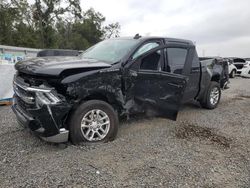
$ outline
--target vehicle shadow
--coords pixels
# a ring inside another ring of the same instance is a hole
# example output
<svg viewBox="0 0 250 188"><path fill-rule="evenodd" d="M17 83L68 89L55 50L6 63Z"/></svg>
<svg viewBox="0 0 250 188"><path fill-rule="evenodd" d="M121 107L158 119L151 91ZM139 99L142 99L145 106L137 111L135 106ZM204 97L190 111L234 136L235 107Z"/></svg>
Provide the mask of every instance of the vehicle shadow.
<svg viewBox="0 0 250 188"><path fill-rule="evenodd" d="M199 103L200 102L194 101L192 101L181 105L179 111L183 111L189 109L196 109L200 110L202 108Z"/></svg>
<svg viewBox="0 0 250 188"><path fill-rule="evenodd" d="M120 124L121 125L130 124L135 123L140 121L141 123L141 121L150 120L158 116L148 116L144 113L139 113L141 114L137 114L129 115L129 117L123 116L119 118Z"/></svg>
<svg viewBox="0 0 250 188"><path fill-rule="evenodd" d="M140 121L140 122L145 121L151 120L155 118L166 118L155 113L156 114L151 113L153 114L139 113L141 114L137 114L129 115L129 117L124 116L119 118L120 124L120 125L136 123ZM181 105L179 111L185 111L189 109L196 110L194 109L200 110L202 108L199 103L200 102L193 101Z"/></svg>

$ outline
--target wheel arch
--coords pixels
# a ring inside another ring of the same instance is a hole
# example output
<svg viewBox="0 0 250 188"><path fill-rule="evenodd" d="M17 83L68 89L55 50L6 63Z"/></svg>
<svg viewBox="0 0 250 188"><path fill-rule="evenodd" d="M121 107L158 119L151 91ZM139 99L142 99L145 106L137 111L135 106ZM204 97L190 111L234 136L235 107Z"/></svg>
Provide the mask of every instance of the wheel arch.
<svg viewBox="0 0 250 188"><path fill-rule="evenodd" d="M107 92L104 92L96 91L91 93L90 93L81 98L77 100L76 101L74 105L73 105L71 109L68 113L67 117L65 121L65 128L68 128L68 123L70 119L70 118L75 111L80 105L86 101L93 100L98 100L103 101L111 105L117 113L118 115L122 113L123 106L121 105L123 104L122 101L117 99L118 97L111 93Z"/></svg>
<svg viewBox="0 0 250 188"><path fill-rule="evenodd" d="M111 105L114 109L114 110L118 112L118 114L119 114L122 108L122 101L121 96L117 96L110 92L98 91L94 91L90 93L89 93L83 97L77 100L77 101L74 105L72 109L73 110L74 110L81 104L86 101L93 100L100 100L106 102Z"/></svg>
<svg viewBox="0 0 250 188"><path fill-rule="evenodd" d="M230 73L232 73L234 70L236 74L237 70L236 68L233 68Z"/></svg>

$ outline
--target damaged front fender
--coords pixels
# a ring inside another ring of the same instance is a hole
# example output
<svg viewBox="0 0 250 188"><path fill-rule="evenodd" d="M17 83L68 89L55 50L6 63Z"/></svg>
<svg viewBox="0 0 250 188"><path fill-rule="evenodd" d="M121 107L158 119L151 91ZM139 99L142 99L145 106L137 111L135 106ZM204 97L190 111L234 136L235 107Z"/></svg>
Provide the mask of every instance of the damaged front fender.
<svg viewBox="0 0 250 188"><path fill-rule="evenodd" d="M111 104L120 114L126 113L126 104L124 96L122 90L121 78L121 74L120 69L114 69L109 69L97 70L89 72L86 72L75 75L70 76L62 80L62 84L67 85L67 90L66 92L69 97L73 99L75 105L79 104L82 101L92 99L102 99L107 100L107 102Z"/></svg>

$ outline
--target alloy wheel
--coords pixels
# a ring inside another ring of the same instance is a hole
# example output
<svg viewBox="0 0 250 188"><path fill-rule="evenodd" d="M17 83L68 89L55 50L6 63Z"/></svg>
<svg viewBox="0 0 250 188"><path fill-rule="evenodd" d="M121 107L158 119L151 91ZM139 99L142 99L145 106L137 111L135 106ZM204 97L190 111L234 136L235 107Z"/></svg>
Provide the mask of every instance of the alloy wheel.
<svg viewBox="0 0 250 188"><path fill-rule="evenodd" d="M215 87L211 90L210 97L210 102L212 105L216 105L218 103L220 94L219 89L216 87Z"/></svg>
<svg viewBox="0 0 250 188"><path fill-rule="evenodd" d="M107 135L110 129L110 120L107 114L103 111L99 109L95 109L88 111L83 117L81 123L81 131L84 138L89 141L99 141L104 139Z"/></svg>

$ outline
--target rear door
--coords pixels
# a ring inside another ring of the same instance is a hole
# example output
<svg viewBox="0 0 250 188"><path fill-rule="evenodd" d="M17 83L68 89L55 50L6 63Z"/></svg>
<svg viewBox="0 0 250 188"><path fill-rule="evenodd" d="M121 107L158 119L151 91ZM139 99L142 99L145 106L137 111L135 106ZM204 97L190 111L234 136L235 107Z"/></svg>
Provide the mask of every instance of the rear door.
<svg viewBox="0 0 250 188"><path fill-rule="evenodd" d="M186 89L184 93L183 99L182 101L183 103L186 102L193 100L197 95L199 93L200 87L201 71L199 59L197 53L195 49L195 47L189 47L188 49L187 47L188 53L185 64L184 70L182 74L188 77L188 81Z"/></svg>
<svg viewBox="0 0 250 188"><path fill-rule="evenodd" d="M187 81L187 77L179 74L173 74L169 72L164 71L165 59L164 51L164 47L162 46L154 49L141 56L138 58L134 59L131 65L128 69L128 80L131 87L127 89L126 93L132 95L135 103L144 107L145 111L150 110L154 110L159 114L163 116L171 119L176 120L177 115L186 85Z"/></svg>

